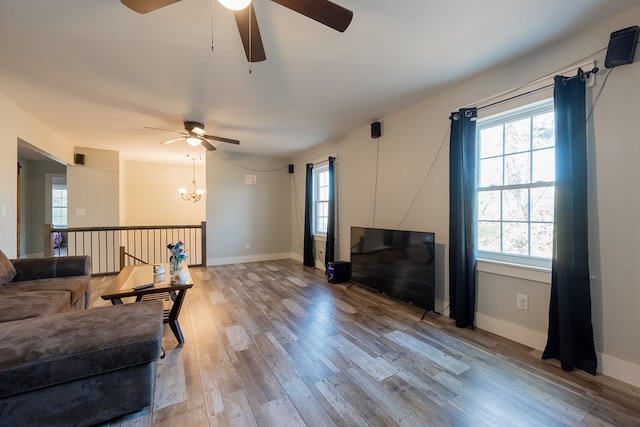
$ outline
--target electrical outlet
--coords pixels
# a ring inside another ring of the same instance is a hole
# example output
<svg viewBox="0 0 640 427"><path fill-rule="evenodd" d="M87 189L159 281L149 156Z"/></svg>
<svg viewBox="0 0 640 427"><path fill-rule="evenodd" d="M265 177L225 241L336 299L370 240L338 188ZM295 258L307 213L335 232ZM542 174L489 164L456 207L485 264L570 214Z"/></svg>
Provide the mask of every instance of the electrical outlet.
<svg viewBox="0 0 640 427"><path fill-rule="evenodd" d="M245 245L245 249L250 249L250 243L247 242Z"/></svg>
<svg viewBox="0 0 640 427"><path fill-rule="evenodd" d="M528 310L528 295L517 293L517 308L525 310Z"/></svg>

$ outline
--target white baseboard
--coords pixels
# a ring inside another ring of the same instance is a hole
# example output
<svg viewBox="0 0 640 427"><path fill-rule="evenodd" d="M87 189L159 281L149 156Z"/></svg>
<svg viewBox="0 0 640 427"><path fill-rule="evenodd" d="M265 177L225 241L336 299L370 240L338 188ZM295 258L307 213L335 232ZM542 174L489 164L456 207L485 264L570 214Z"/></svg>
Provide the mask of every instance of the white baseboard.
<svg viewBox="0 0 640 427"><path fill-rule="evenodd" d="M476 327L530 347L542 351L546 345L547 337L546 333L536 331L498 319L493 318L476 312L475 316L476 320Z"/></svg>
<svg viewBox="0 0 640 427"><path fill-rule="evenodd" d="M236 257L218 258L208 258L206 262L206 266L212 266L234 264L252 262L266 261L284 259L295 258L295 254L291 253L279 253L275 254L268 254L252 255Z"/></svg>
<svg viewBox="0 0 640 427"><path fill-rule="evenodd" d="M476 312L476 327L538 350L543 351L546 345L547 337L546 333L543 333L497 319ZM603 353L597 353L598 363L598 372L615 379L640 388L640 365L611 356Z"/></svg>
<svg viewBox="0 0 640 427"><path fill-rule="evenodd" d="M640 365L630 362L608 355L602 353L598 353L598 371L603 374L618 380L632 385L636 387L640 387Z"/></svg>

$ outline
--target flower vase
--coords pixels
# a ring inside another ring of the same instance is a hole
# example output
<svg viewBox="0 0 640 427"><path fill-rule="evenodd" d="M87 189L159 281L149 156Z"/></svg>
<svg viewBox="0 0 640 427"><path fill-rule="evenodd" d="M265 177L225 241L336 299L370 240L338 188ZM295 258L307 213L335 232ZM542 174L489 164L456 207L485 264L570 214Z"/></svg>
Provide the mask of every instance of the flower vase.
<svg viewBox="0 0 640 427"><path fill-rule="evenodd" d="M172 259L170 262L170 272L172 273L177 271L182 270L182 261L180 260Z"/></svg>

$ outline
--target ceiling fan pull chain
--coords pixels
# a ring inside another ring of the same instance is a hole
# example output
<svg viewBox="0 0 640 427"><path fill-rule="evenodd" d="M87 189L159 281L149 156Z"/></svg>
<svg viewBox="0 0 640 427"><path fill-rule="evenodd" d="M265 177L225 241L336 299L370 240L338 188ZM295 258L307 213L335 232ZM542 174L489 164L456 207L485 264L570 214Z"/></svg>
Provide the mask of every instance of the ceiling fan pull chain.
<svg viewBox="0 0 640 427"><path fill-rule="evenodd" d="M251 11L252 13L252 8L250 7L248 11L248 18L249 16L248 23L249 47L249 68L248 70L249 74L252 74L252 60L251 62L252 56L252 21L251 23L252 16Z"/></svg>

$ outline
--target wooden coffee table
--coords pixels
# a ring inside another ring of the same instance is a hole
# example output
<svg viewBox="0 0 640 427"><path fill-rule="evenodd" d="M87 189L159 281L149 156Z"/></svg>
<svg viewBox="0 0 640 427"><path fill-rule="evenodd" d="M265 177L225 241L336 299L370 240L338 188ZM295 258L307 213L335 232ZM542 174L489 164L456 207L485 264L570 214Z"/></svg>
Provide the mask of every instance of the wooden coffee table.
<svg viewBox="0 0 640 427"><path fill-rule="evenodd" d="M113 284L108 287L105 294L100 297L104 300L110 300L113 305L122 304L124 298L135 298L135 302L147 299L155 299L164 298L168 295L171 302L169 308L165 309L164 318L164 323L168 323L176 338L180 344L184 343L184 338L180 326L178 322L178 318L187 290L193 286L192 279L187 266L182 267L190 274L186 284L170 284L169 264L166 264L164 277L162 277L154 283L153 265L134 265L126 266L116 277ZM153 283L153 287L138 290L134 289L136 286Z"/></svg>

